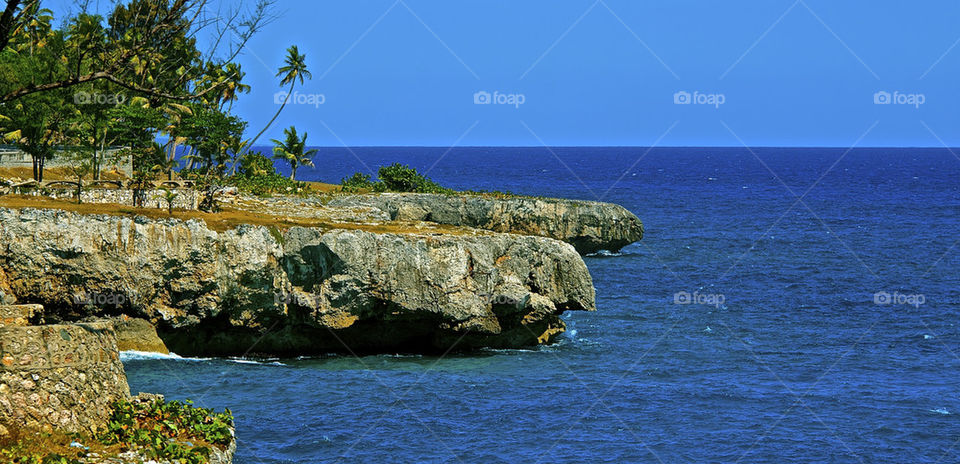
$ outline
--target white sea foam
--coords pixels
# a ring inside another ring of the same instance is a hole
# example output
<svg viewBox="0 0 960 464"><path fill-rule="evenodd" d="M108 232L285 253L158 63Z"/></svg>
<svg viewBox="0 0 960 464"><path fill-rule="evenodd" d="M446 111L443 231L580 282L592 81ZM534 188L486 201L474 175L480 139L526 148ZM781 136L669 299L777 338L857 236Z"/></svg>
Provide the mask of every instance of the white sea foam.
<svg viewBox="0 0 960 464"><path fill-rule="evenodd" d="M935 408L937 409L932 409L928 411L936 413L943 415L949 415L952 413L945 408Z"/></svg>
<svg viewBox="0 0 960 464"><path fill-rule="evenodd" d="M121 361L144 360L166 360L189 361L205 361L211 358L188 358L182 357L174 353L165 354L161 353L130 350L120 352L120 357Z"/></svg>
<svg viewBox="0 0 960 464"><path fill-rule="evenodd" d="M260 365L265 366L287 366L279 361L273 360L268 360L260 361L251 359L241 358L229 358L225 360L228 361L240 364Z"/></svg>
<svg viewBox="0 0 960 464"><path fill-rule="evenodd" d="M623 252L614 252L607 250L600 250L594 253L589 253L585 256L592 257L598 256L607 257L612 257L623 256Z"/></svg>

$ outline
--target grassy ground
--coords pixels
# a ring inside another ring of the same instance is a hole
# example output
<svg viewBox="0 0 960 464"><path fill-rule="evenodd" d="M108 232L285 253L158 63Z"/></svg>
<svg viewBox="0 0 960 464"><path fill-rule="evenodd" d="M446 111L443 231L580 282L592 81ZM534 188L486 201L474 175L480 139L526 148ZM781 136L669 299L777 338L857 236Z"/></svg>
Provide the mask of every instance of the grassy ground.
<svg viewBox="0 0 960 464"><path fill-rule="evenodd" d="M427 233L461 235L479 233L472 229L429 223L386 222L382 223L359 223L332 221L317 218L285 217L268 215L224 206L220 213L208 213L191 210L175 210L171 216L165 209L143 208L136 208L126 205L99 203L88 203L78 204L74 201L38 196L12 195L0 196L0 207L15 209L29 208L62 210L84 214L97 214L124 217L144 216L153 219L173 218L183 220L196 219L204 221L210 229L220 232L233 229L242 224L258 225L284 230L297 226L318 228L326 230L337 229L361 230L379 233Z"/></svg>
<svg viewBox="0 0 960 464"><path fill-rule="evenodd" d="M32 167L0 167L0 178L10 178L33 179ZM75 181L76 179L66 168L60 167L54 168L45 168L43 175L44 181L64 180ZM101 180L122 180L127 178L122 172L103 170L101 173Z"/></svg>
<svg viewBox="0 0 960 464"><path fill-rule="evenodd" d="M0 178L10 178L33 179L32 168L28 167L0 167ZM51 181L62 180L75 181L75 177L69 173L68 169L61 167L45 168L43 177L45 181ZM304 182L310 190L319 193L323 193L340 192L342 187L338 184L331 184L320 182L308 181ZM101 173L101 180L124 180L129 179L122 172L103 170ZM91 176L84 178L89 180Z"/></svg>
<svg viewBox="0 0 960 464"><path fill-rule="evenodd" d="M316 192L323 193L341 192L342 190L341 186L337 184L331 184L319 182L308 181L304 183L306 183L310 189Z"/></svg>

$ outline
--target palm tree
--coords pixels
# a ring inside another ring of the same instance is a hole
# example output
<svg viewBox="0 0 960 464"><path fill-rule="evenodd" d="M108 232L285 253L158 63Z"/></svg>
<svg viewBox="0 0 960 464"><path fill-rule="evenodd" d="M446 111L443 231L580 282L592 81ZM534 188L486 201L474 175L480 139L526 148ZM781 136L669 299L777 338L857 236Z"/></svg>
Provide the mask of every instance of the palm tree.
<svg viewBox="0 0 960 464"><path fill-rule="evenodd" d="M245 74L241 70L239 65L234 63L228 63L225 68L228 79L220 96L219 95L221 110L223 104L229 102L227 112L229 113L232 108L233 103L237 100L239 93L249 93L251 90L251 86L241 82Z"/></svg>
<svg viewBox="0 0 960 464"><path fill-rule="evenodd" d="M288 101L298 80L302 86L304 82L304 76L308 79L312 78L312 74L307 70L306 59L305 55L299 53L298 47L295 45L287 48L287 56L285 59L285 65L278 69L277 77L282 77L280 84L281 88L289 84L290 88L286 95L282 104L274 116L267 124L247 145L247 149L251 148L263 133L273 124L284 108Z"/></svg>
<svg viewBox="0 0 960 464"><path fill-rule="evenodd" d="M167 204L168 214L172 216L174 202L179 195L178 193L170 189L165 187L160 187L163 192L160 196Z"/></svg>
<svg viewBox="0 0 960 464"><path fill-rule="evenodd" d="M275 139L271 141L276 145L273 151L275 159L279 159L287 161L291 166L291 180L295 180L297 168L301 165L308 166L313 166L312 159L318 151L317 149L310 149L305 152L307 133L303 134L302 138L298 135L295 126L289 128L284 130L285 138L283 142Z"/></svg>

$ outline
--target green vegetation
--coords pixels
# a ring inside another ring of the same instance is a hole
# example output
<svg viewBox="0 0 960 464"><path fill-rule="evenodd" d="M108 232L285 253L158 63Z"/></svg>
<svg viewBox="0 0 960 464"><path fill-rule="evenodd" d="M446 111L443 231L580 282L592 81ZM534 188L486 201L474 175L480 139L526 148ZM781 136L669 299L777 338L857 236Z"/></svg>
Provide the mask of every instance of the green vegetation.
<svg viewBox="0 0 960 464"><path fill-rule="evenodd" d="M7 443L0 443L0 458L5 462L32 464L80 464L80 459L94 452L102 457L113 456L132 450L137 452L146 459L192 464L207 464L213 445L224 450L232 440L233 417L229 410L222 413L215 413L208 409L193 407L191 402L167 401L157 399L149 402L137 402L121 401L116 403L106 430L92 437L79 434L33 433L15 430Z"/></svg>
<svg viewBox="0 0 960 464"><path fill-rule="evenodd" d="M206 180L205 184L228 185L235 181L238 187L262 194L296 189L294 185L277 181L272 162L262 172L237 174L238 168L261 135L276 121L290 98L289 92L270 122L251 140L242 139L248 123L232 112L233 103L251 88L243 82L245 74L236 60L250 39L274 17L272 10L275 0L241 0L226 11L217 10L223 20L215 23L206 19L209 0L118 0L102 14L91 9L92 2L80 2L78 12L59 19L42 6L43 0L7 0L0 14L0 138L29 154L33 161L33 179L43 181L45 161L66 151L81 168L71 173L82 182L84 175L98 181L103 171L121 159L132 159L135 190L144 190L158 177ZM305 55L292 45L277 72L281 86L292 91L310 77ZM314 151L304 149L306 138L288 138L277 155L294 167L311 164ZM213 48L201 48L202 36L207 36ZM125 147L117 155L110 147Z"/></svg>
<svg viewBox="0 0 960 464"><path fill-rule="evenodd" d="M291 166L291 174L290 179L295 180L297 168L301 165L313 167L312 159L318 151L317 149L305 150L307 137L305 132L302 137L299 136L295 127L292 126L284 130L285 140L281 141L274 139L272 141L275 145L273 150L274 158L288 162Z"/></svg>
<svg viewBox="0 0 960 464"><path fill-rule="evenodd" d="M443 187L420 173L414 168L397 163L386 166L381 166L378 170L378 181L372 182L370 176L358 172L350 177L341 180L342 190L349 192L371 191L378 192L404 192L427 193L438 193L449 194L455 192L451 189Z"/></svg>
<svg viewBox="0 0 960 464"><path fill-rule="evenodd" d="M168 210L168 214L173 215L173 206L174 202L179 195L175 190L164 187L160 189L162 190L161 198L166 202Z"/></svg>
<svg viewBox="0 0 960 464"><path fill-rule="evenodd" d="M283 176L275 171L272 160L259 153L247 153L241 160L237 174L228 178L228 183L242 190L258 196L264 196L281 193L288 193L297 194L306 192L305 185Z"/></svg>
<svg viewBox="0 0 960 464"><path fill-rule="evenodd" d="M357 172L352 175L353 176L343 178L340 184L343 192L347 192L354 193L366 191L372 191L374 188L374 183L369 175Z"/></svg>

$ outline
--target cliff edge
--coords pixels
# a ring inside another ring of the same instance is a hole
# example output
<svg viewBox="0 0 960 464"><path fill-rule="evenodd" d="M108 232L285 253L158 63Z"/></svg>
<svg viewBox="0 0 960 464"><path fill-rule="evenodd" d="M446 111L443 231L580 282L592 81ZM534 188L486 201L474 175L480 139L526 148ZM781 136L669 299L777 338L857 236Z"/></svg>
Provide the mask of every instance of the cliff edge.
<svg viewBox="0 0 960 464"><path fill-rule="evenodd" d="M155 324L167 347L181 355L318 354L331 352L438 351L484 347L515 347L548 342L565 329L559 315L567 310L595 310L593 285L585 264L572 246L549 238L491 232L466 228L430 228L415 224L383 226L292 227L284 231L264 226L244 225L220 232L210 229L203 221L81 214L57 210L0 208L0 268L4 269L2 287L10 289L19 300L45 304L47 319L62 321L121 314L148 319Z"/></svg>
<svg viewBox="0 0 960 464"><path fill-rule="evenodd" d="M617 251L629 244L640 240L643 236L643 223L632 213L620 205L600 202L514 196L502 198L480 195L457 195L402 193L373 194L336 196L328 205L343 207L372 207L387 213L392 220L409 221L424 221L442 224L477 228L500 232L544 236L571 243L581 255L602 250Z"/></svg>

